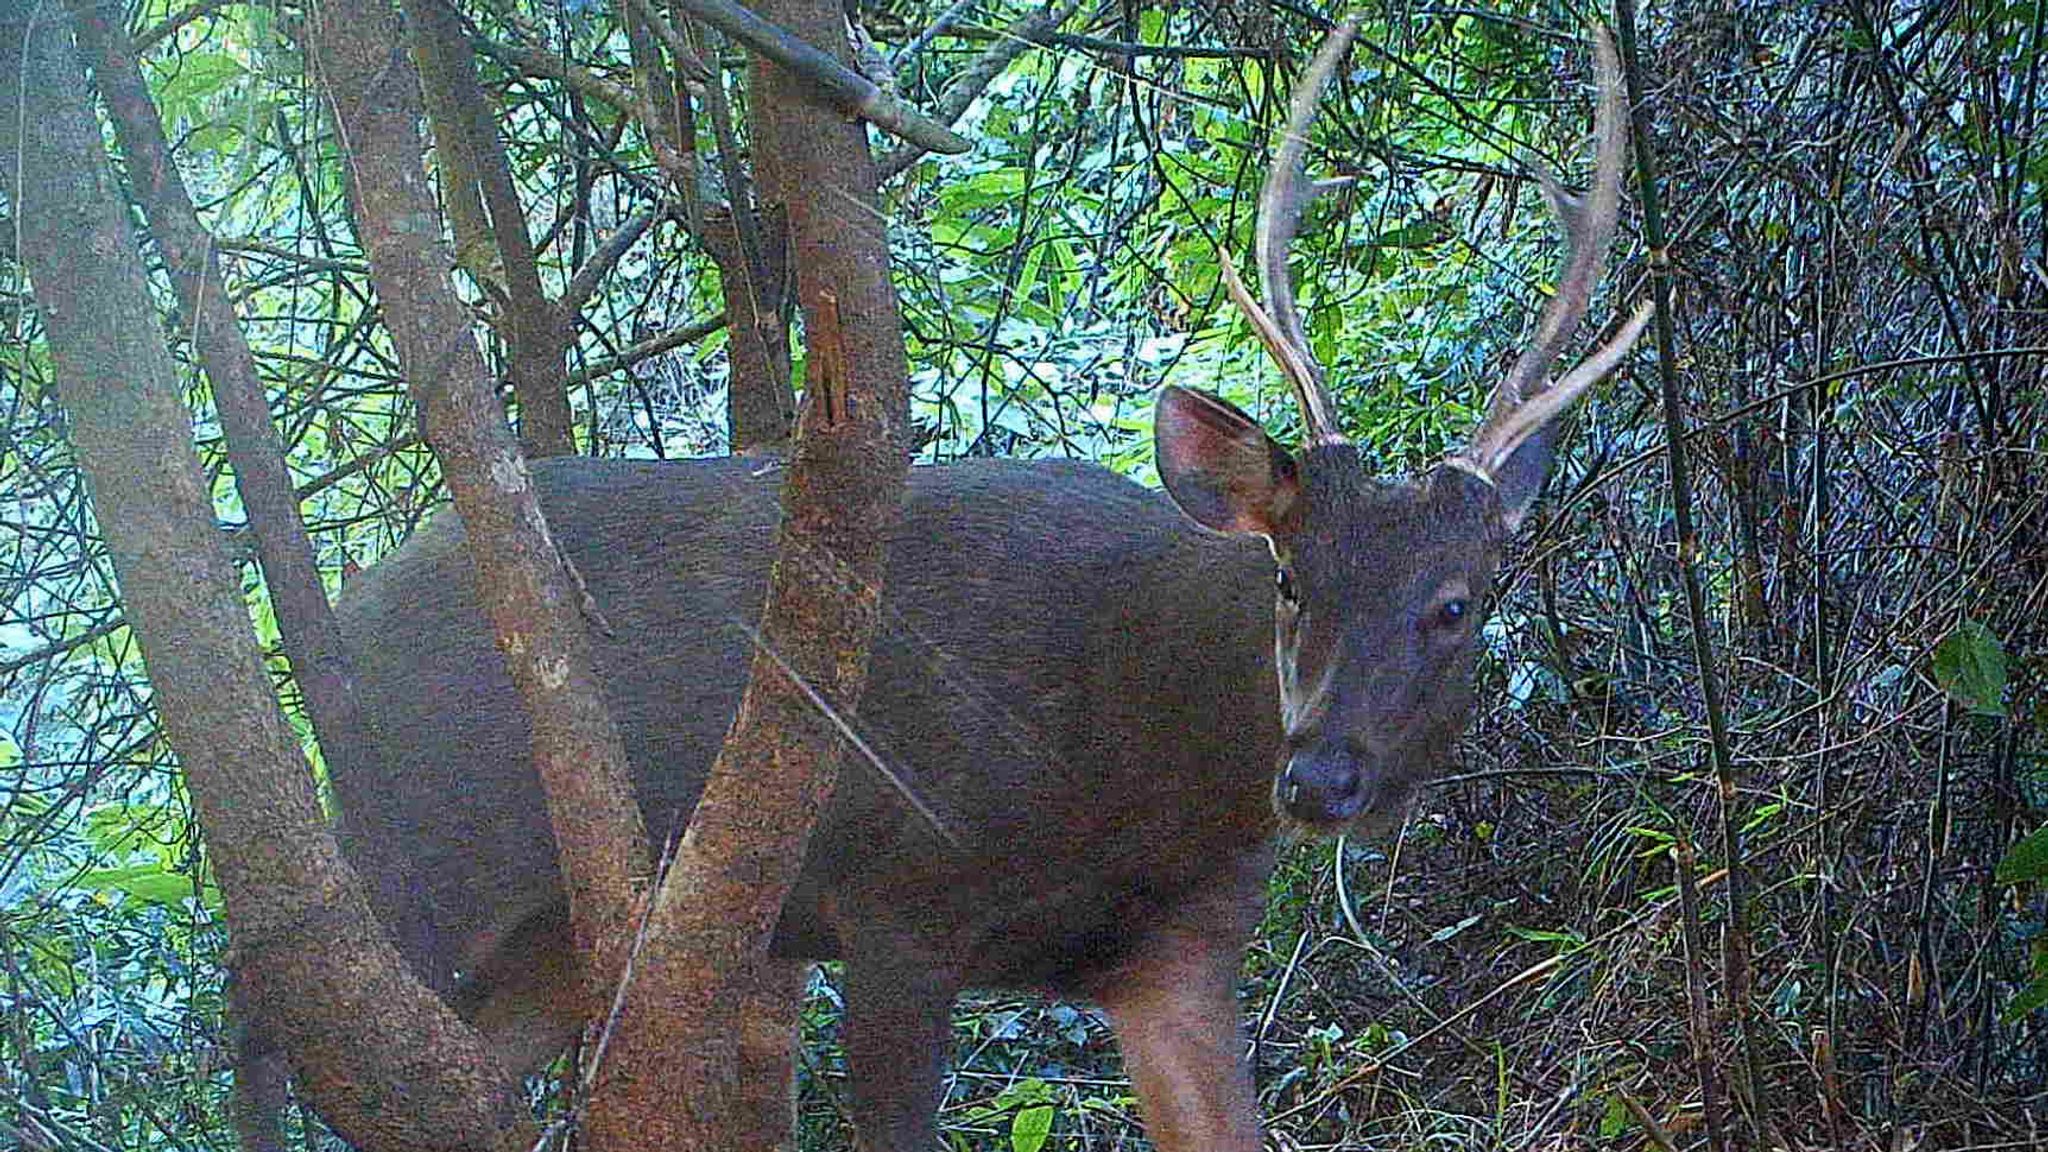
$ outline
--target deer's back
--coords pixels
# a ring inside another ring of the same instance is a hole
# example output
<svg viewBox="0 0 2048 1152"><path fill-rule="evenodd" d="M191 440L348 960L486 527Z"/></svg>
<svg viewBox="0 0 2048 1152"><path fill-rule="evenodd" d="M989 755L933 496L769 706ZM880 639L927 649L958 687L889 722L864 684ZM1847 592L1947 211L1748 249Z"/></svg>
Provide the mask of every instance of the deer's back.
<svg viewBox="0 0 2048 1152"><path fill-rule="evenodd" d="M1160 497L1090 465L979 461L913 471L858 729L959 844L953 848L874 766L850 754L777 938L779 951L824 959L848 950L848 924L930 951L972 984L1074 988L1146 914L1265 842L1267 785L1276 735L1270 680L1270 596L1257 547L1200 536ZM556 948L562 914L544 799L530 766L529 728L474 599L458 521L445 515L351 585L338 606L381 748L362 778L336 777L347 843L409 952L437 982L456 983L535 945ZM681 831L744 687L751 641L775 547L779 474L760 461L653 463L563 460L534 468L551 526L611 631L593 636L609 705L633 762L639 798L656 846ZM830 557L797 557L830 573Z"/></svg>

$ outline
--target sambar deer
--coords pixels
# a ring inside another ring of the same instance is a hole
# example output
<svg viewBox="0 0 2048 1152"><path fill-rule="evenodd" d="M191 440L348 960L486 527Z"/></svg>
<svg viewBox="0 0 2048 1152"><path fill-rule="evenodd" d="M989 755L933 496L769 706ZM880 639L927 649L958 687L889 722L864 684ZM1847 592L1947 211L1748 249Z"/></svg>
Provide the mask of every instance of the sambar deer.
<svg viewBox="0 0 2048 1152"><path fill-rule="evenodd" d="M1643 327L1645 312L1548 389L1543 378L1587 309L1617 217L1625 132L1614 50L1599 35L1595 178L1583 201L1543 179L1569 244L1557 289L1467 450L1410 481L1376 480L1344 438L1295 309L1285 258L1303 208L1302 143L1314 106L1355 31L1349 24L1324 45L1297 91L1262 199L1256 246L1266 305L1231 287L1300 398L1308 443L1292 454L1221 398L1174 386L1161 394L1156 421L1158 465L1171 501L1099 468L1068 462L971 461L914 470L887 580L888 607L858 721L886 774L856 760L845 772L778 929L779 955L841 959L856 1131L870 1149L933 1149L951 1002L963 985L1039 991L1097 1001L1113 1021L1155 1146L1170 1152L1256 1152L1260 1133L1233 992L1242 952L1262 903L1276 831L1285 824L1332 832L1398 813L1468 722L1476 630L1504 540L1539 494L1562 411L1617 364ZM460 523L445 515L350 587L340 607L381 744L376 772L335 779L349 848L410 958L528 1069L560 1050L582 1023L560 1007L572 956L545 808L529 762L528 727L471 593ZM777 478L756 460L677 464L562 460L535 466L550 524L612 628L597 644L609 705L625 736L651 834L665 836L685 823L739 698L750 650L743 622L762 602L777 522Z"/></svg>

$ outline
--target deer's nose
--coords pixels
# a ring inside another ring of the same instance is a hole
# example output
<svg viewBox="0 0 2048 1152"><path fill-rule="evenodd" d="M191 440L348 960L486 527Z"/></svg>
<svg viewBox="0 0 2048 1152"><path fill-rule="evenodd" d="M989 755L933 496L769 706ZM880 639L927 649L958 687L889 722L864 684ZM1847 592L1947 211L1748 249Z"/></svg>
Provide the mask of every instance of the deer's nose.
<svg viewBox="0 0 2048 1152"><path fill-rule="evenodd" d="M1276 792L1279 803L1286 815L1312 827L1331 828L1350 823L1363 810L1366 796L1363 773L1355 755L1349 749L1325 743L1320 743L1293 753L1277 783Z"/></svg>

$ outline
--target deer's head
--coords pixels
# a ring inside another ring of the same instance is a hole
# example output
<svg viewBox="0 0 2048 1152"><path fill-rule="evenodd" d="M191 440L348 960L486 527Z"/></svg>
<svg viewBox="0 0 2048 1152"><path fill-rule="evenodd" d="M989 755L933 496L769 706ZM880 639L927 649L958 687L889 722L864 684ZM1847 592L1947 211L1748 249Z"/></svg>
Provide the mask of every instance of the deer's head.
<svg viewBox="0 0 2048 1152"><path fill-rule="evenodd" d="M1399 812L1419 784L1438 773L1472 709L1470 681L1483 605L1506 538L1532 506L1546 478L1559 419L1584 392L1614 369L1641 332L1651 312L1640 307L1609 341L1547 387L1548 369L1584 316L1617 220L1626 134L1618 61L1605 31L1595 36L1598 96L1594 178L1584 197L1570 195L1540 168L1537 176L1562 225L1567 247L1556 291L1539 316L1534 335L1492 397L1487 415L1465 449L1416 478L1391 480L1371 476L1339 428L1322 369L1311 353L1295 304L1286 256L1308 197L1301 166L1306 132L1320 95L1357 28L1347 22L1325 42L1293 96L1290 115L1261 197L1255 249L1267 304L1256 303L1224 259L1225 282L1298 395L1307 439L1298 454L1280 445L1241 410L1210 394L1169 386L1160 399L1155 426L1158 467L1170 496L1192 519L1217 532L1263 536L1276 557L1276 658L1285 738L1273 793L1282 818L1314 830L1336 831Z"/></svg>

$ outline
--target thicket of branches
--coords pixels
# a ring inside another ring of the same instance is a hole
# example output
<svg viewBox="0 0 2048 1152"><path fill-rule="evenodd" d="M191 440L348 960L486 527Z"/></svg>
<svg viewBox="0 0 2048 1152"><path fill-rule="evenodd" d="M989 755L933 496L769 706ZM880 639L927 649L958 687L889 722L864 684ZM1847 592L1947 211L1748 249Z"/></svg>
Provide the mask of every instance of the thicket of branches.
<svg viewBox="0 0 2048 1152"><path fill-rule="evenodd" d="M1670 372L1687 415L1698 544L1676 535L1654 347L1588 408L1502 583L1480 673L1486 707L1455 779L1432 791L1397 841L1290 849L1245 977L1265 1117L1282 1146L1698 1146L1712 1129L1804 1145L2029 1147L2048 1093L2048 1029L2026 997L2048 965L2043 896L2013 846L2048 820L2048 738L2040 709L2048 610L2048 444L2043 443L2048 157L2039 153L2041 0L1771 5L1682 0L1638 17L1642 97L1675 296ZM962 3L863 7L856 22L905 98L958 112L971 154L901 161L885 191L925 463L977 454L1077 455L1147 476L1151 392L1164 381L1213 388L1281 427L1288 395L1222 293L1217 262L1243 256L1278 100L1328 13L1279 0L1269 5L1084 6L1017 34L1031 8ZM18 276L9 279L0 458L0 1139L67 1148L226 1145L219 908L68 448L37 320ZM1487 8L1378 4L1317 126L1313 167L1356 179L1315 208L1296 260L1307 324L1355 436L1392 471L1415 467L1458 442L1547 286L1553 236L1524 158L1575 173L1589 110L1581 8L1523 3ZM375 562L444 502L347 223L333 138L296 42L296 6L150 2L131 16L151 90L224 263L329 580ZM727 335L716 274L648 148L617 16L602 5L464 4L550 297L617 238L618 262L588 292L567 363L577 451L679 458L725 451ZM1076 1007L987 997L966 1003L945 1124L964 1147L1103 1146L1138 1136L1105 1027ZM803 1120L812 1147L844 1140L829 974L811 999ZM225 534L243 537L210 399L166 280L161 330L187 367ZM1608 286L1616 302L1641 298L1653 263L1634 186ZM514 303L504 268L460 260L481 331ZM1718 780L1697 647L1724 688L1726 773ZM710 44L727 96L745 108L739 49ZM1704 577L1706 633L1696 633L1681 587L1687 564ZM746 144L708 116L695 128L707 159ZM277 631L251 564L249 601L267 643ZM1017 53L989 83L992 49Z"/></svg>

